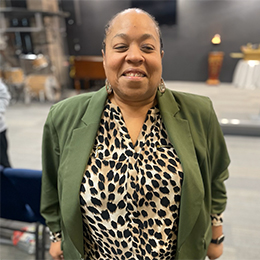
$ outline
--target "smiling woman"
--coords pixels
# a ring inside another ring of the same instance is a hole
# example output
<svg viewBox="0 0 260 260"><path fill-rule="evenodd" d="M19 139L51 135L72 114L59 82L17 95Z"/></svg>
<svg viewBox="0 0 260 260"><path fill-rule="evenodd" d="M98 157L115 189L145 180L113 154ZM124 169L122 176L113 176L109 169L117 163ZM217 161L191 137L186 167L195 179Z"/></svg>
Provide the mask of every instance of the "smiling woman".
<svg viewBox="0 0 260 260"><path fill-rule="evenodd" d="M134 102L135 106L150 106L154 102L157 88L160 83L162 71L162 62L163 52L160 47L160 37L156 23L148 16L144 13L139 11L132 12L131 9L123 12L116 16L108 29L104 40L105 44L105 50L103 50L104 68L109 82L113 89L112 99L120 106L120 103L130 102ZM140 126L137 130L138 132L145 118L147 111L143 110L143 117L140 121Z"/></svg>
<svg viewBox="0 0 260 260"><path fill-rule="evenodd" d="M116 15L106 26L103 52L103 63L107 79L106 86L97 92L79 95L63 101L53 106L46 121L43 138L43 169L41 210L51 231L51 242L50 253L54 259L128 259L132 260L165 259L205 259L206 255L211 259L217 259L223 252L222 216L226 203L226 193L224 181L228 176L229 159L221 129L209 99L205 97L171 91L166 88L162 77L162 60L163 54L160 31L157 23L149 14L139 9L127 9Z"/></svg>

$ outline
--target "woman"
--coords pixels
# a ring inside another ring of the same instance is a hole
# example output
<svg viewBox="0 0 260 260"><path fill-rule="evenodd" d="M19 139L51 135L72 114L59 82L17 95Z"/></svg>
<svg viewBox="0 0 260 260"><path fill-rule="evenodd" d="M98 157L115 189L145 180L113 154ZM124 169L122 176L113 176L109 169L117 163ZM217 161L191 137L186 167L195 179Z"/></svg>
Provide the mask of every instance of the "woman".
<svg viewBox="0 0 260 260"><path fill-rule="evenodd" d="M223 182L228 176L227 168L229 160L223 136L211 104L208 98L167 90L161 77L163 52L159 27L150 15L139 9L127 9L114 17L108 24L105 35L103 53L103 63L107 78L106 87L97 92L80 95L63 101L53 106L45 124L43 140L43 167L41 211L51 231L52 242L50 252L54 259L119 259L204 259L207 255L214 260L221 255L223 249L222 216L226 203L226 192Z"/></svg>

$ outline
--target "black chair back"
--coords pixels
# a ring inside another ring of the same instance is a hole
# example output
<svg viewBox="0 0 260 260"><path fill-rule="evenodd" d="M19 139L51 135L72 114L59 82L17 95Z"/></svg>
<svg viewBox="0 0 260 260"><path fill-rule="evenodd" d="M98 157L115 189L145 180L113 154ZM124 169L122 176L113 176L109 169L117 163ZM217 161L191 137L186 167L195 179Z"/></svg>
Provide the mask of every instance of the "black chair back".
<svg viewBox="0 0 260 260"><path fill-rule="evenodd" d="M38 259L45 260L45 254L46 230L45 222L43 218L40 213L41 180L42 172L38 170L22 169L4 168L0 168L0 200L1 206L0 213L0 217L5 219L24 222L35 223L35 231L20 230L18 231L32 233L35 235L35 260L40 260ZM9 226L2 226L1 224L1 229L18 230ZM42 233L40 236L39 227L43 223ZM41 236L41 243L39 242Z"/></svg>
<svg viewBox="0 0 260 260"><path fill-rule="evenodd" d="M40 206L41 184L41 180L42 172L38 170L21 169L5 168L1 173L1 206L0 217L8 219L27 222L39 222L45 224L44 218L40 215Z"/></svg>

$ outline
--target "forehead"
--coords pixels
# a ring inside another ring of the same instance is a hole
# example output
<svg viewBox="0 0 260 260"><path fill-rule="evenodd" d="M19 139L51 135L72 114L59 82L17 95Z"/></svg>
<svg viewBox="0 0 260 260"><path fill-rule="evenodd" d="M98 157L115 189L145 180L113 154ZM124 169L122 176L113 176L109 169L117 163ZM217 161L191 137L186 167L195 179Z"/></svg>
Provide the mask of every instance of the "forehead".
<svg viewBox="0 0 260 260"><path fill-rule="evenodd" d="M156 26L154 22L147 14L140 12L135 11L131 11L129 12L124 12L115 17L111 24L110 29L107 36L109 36L113 37L117 34L126 33L126 34L131 31L140 32L141 34L145 33L153 35L154 37L155 38L159 40L159 33Z"/></svg>

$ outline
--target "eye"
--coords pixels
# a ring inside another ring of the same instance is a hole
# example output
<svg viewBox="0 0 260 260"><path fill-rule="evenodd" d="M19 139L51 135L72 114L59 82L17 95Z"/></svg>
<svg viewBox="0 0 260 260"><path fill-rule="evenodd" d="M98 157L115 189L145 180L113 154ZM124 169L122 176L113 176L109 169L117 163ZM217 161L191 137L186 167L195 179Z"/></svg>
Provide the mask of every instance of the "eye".
<svg viewBox="0 0 260 260"><path fill-rule="evenodd" d="M128 46L127 48L127 45L122 44L114 46L114 49L120 52L122 52L126 50L127 50Z"/></svg>
<svg viewBox="0 0 260 260"><path fill-rule="evenodd" d="M141 48L141 50L148 53L153 51L156 49L151 45L142 45Z"/></svg>

